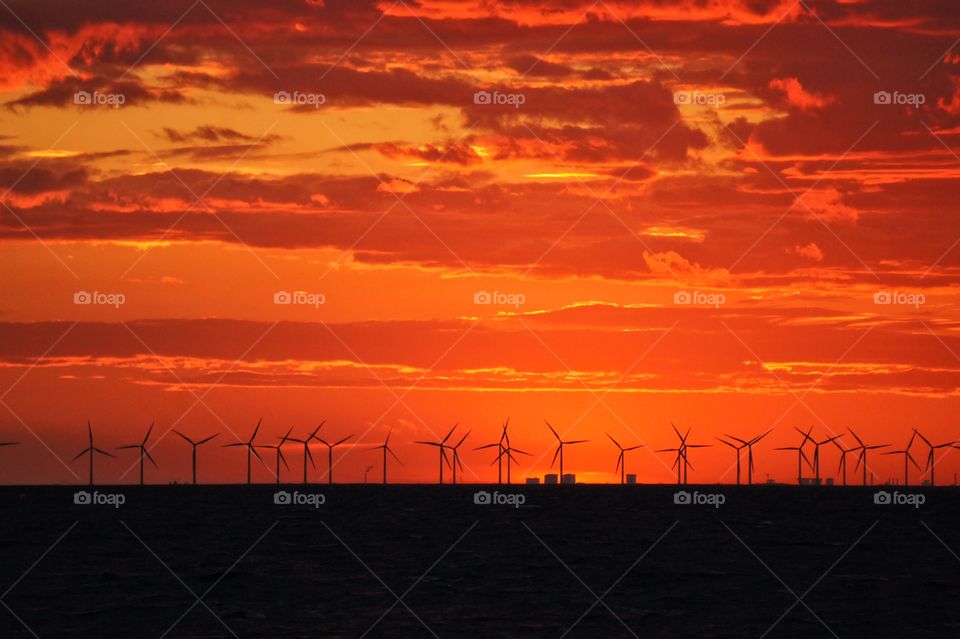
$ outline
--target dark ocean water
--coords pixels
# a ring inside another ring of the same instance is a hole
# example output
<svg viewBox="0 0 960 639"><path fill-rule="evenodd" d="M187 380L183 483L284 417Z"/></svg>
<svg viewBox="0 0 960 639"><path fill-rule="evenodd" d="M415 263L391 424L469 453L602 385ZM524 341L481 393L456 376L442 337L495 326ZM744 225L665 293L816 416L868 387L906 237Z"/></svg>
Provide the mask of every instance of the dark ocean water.
<svg viewBox="0 0 960 639"><path fill-rule="evenodd" d="M960 510L960 491L952 488L901 489L891 500L926 503L876 504L874 488L687 487L692 499L715 502L714 493L723 494L724 504L674 504L675 486L543 486L371 486L284 486L304 504L276 504L273 486L103 487L91 500L113 501L122 493L124 504L74 504L74 487L0 488L0 604L0 637L736 637L960 637ZM526 504L476 504L477 490L523 495Z"/></svg>

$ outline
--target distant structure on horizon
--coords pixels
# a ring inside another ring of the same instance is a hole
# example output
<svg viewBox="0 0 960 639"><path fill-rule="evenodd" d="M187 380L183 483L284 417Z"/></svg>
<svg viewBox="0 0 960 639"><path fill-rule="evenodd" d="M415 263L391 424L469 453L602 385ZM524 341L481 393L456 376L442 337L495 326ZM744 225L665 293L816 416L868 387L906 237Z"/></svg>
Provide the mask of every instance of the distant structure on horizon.
<svg viewBox="0 0 960 639"><path fill-rule="evenodd" d="M571 473L566 473L568 474L563 474L561 479L561 483L567 485L571 485L576 484L576 475Z"/></svg>
<svg viewBox="0 0 960 639"><path fill-rule="evenodd" d="M544 475L544 484L549 485L554 485L558 484L558 475L555 473L551 473Z"/></svg>
<svg viewBox="0 0 960 639"><path fill-rule="evenodd" d="M539 485L541 480L537 477L527 477L525 483L528 485Z"/></svg>

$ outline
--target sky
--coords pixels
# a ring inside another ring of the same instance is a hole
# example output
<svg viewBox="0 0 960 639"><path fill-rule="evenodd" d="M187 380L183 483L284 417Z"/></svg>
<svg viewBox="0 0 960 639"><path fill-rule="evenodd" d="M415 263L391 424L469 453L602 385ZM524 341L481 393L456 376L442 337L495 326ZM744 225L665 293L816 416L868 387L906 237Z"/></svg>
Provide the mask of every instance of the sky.
<svg viewBox="0 0 960 639"><path fill-rule="evenodd" d="M617 451L606 435L630 447L626 468L643 482L671 482L675 425L705 448L690 451L690 482L735 482L734 453L716 437L770 434L756 447L756 480L793 481L796 456L773 448L799 444L798 428L854 448L851 427L868 443L905 447L915 427L936 445L958 437L960 227L955 215L960 169L960 18L952 2L736 0L417 0L172 0L164 2L5 0L0 15L0 440L21 442L0 450L0 483L74 483L85 480L86 422L92 422L97 444L118 457L98 459L98 482L136 481L136 451L112 449L139 441L152 422L150 482L188 481L189 449L173 430L195 438L220 433L201 453L201 481L244 481L243 450L221 445L246 440L261 417L257 443L272 444L290 428L300 438L325 420L321 435L352 438L334 454L337 481L381 480L378 445L392 432L391 481L436 482L436 449L412 442L442 438L456 423L465 482L496 480L495 451L472 449L497 440L505 419L519 454L514 480L549 473L554 441L546 419L567 439L590 440L566 450L565 470L588 482L614 482ZM875 482L902 479L903 457L872 455L869 468ZM937 481L953 483L960 453L944 447L937 454ZM823 476L838 476L839 450L830 443L822 451ZM297 447L289 448L290 478L303 474ZM929 449L917 438L910 451L923 469ZM328 466L318 447L313 479L324 479ZM254 481L273 481L272 469L256 464Z"/></svg>

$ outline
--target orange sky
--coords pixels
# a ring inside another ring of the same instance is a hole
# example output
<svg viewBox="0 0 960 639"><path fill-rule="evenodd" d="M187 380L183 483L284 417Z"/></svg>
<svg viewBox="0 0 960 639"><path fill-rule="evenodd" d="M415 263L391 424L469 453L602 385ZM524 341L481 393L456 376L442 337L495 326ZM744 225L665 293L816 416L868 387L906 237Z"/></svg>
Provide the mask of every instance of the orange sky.
<svg viewBox="0 0 960 639"><path fill-rule="evenodd" d="M410 444L462 425L466 481L495 480L491 453L471 449L494 440L509 416L513 445L534 454L515 469L515 479L547 472L553 444L543 418L585 445L570 449L565 465L583 481L612 481L617 451L604 435L649 448L630 453L627 470L650 482L671 481L670 457L649 450L676 446L671 421L716 447L691 452L691 481L734 481L733 456L714 436L772 433L757 449L757 478L791 481L795 457L770 449L799 443L793 427L813 428L818 440L853 428L871 442L904 446L914 426L937 444L958 436L960 226L955 215L960 158L960 18L951 3L829 2L612 0L404 1L318 0L69 4L21 0L0 11L0 256L0 439L23 443L0 451L0 483L77 482L86 466L68 462L85 444L88 417L104 449L134 442L156 420L153 481L187 480L190 453L170 428L198 437L220 431L220 444L247 437L260 416L265 444L293 427L300 436L325 419L329 437L356 436L338 456L336 475L342 481L380 480L377 445L391 429L400 464L390 469L396 481L435 481L435 451ZM243 480L243 453L217 445L201 451L202 480ZM134 481L131 450L98 465L99 481ZM870 464L878 482L902 476L900 458L875 456ZM943 448L937 481L952 483L960 454ZM838 455L826 450L823 474L836 476ZM301 292L293 304L274 303L280 291ZM300 477L300 456L290 448L291 478ZM90 305L75 302L81 291L98 294ZM912 453L922 465L928 451L916 442Z"/></svg>

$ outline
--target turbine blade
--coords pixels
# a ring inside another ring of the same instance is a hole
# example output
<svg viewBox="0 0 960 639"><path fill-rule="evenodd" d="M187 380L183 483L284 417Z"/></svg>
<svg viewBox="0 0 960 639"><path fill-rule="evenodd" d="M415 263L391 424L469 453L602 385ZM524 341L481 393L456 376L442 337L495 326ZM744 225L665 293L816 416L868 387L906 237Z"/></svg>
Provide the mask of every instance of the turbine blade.
<svg viewBox="0 0 960 639"><path fill-rule="evenodd" d="M173 428L173 432L192 445L195 443L186 436L180 432Z"/></svg>
<svg viewBox="0 0 960 639"><path fill-rule="evenodd" d="M605 433L605 434L616 447L622 450L622 448L620 444L611 436L607 433Z"/></svg>
<svg viewBox="0 0 960 639"><path fill-rule="evenodd" d="M251 444L252 443L256 436L258 432L262 422L262 416L258 421L252 435L250 439Z"/></svg>
<svg viewBox="0 0 960 639"><path fill-rule="evenodd" d="M156 422L151 422L151 423L145 436L142 442L143 445L145 445L149 439L151 433L154 427L155 423Z"/></svg>
<svg viewBox="0 0 960 639"><path fill-rule="evenodd" d="M335 443L334 442L333 446L337 446L342 444L353 437L353 433L341 439Z"/></svg>
<svg viewBox="0 0 960 639"><path fill-rule="evenodd" d="M149 450L145 450L144 453L147 459L156 467L158 467L158 465L150 453Z"/></svg>
<svg viewBox="0 0 960 639"><path fill-rule="evenodd" d="M441 441L441 443L445 443L450 437L458 426L457 422L450 430L447 434Z"/></svg>
<svg viewBox="0 0 960 639"><path fill-rule="evenodd" d="M94 451L107 456L112 457L116 457L113 454L104 450L97 448L93 448Z"/></svg>
<svg viewBox="0 0 960 639"><path fill-rule="evenodd" d="M848 428L850 432L860 445L863 446L864 444L862 440L859 437L853 430L852 428Z"/></svg>
<svg viewBox="0 0 960 639"><path fill-rule="evenodd" d="M79 453L73 458L71 459L71 463L82 457L93 449L89 448L84 450Z"/></svg>
<svg viewBox="0 0 960 639"><path fill-rule="evenodd" d="M552 469L562 448L562 444L560 444L557 448L554 455L550 465L551 470Z"/></svg>
<svg viewBox="0 0 960 639"><path fill-rule="evenodd" d="M561 441L559 436L557 432L547 420L545 420L545 422L548 426L548 427L554 435L558 442Z"/></svg>
<svg viewBox="0 0 960 639"><path fill-rule="evenodd" d="M195 443L198 445L200 445L212 440L213 439L217 437L218 437L219 433L216 433L203 439Z"/></svg>

